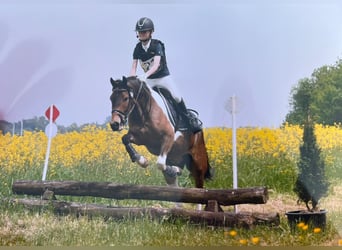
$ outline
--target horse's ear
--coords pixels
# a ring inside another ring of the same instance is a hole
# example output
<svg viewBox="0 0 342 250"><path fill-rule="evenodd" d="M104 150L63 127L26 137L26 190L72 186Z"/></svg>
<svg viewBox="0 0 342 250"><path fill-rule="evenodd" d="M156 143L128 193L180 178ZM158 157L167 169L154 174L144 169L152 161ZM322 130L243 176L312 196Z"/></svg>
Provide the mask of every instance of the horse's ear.
<svg viewBox="0 0 342 250"><path fill-rule="evenodd" d="M110 81L112 86L114 89L117 85L117 82L113 80L112 76L110 79Z"/></svg>
<svg viewBox="0 0 342 250"><path fill-rule="evenodd" d="M125 87L127 84L127 79L124 75L122 78L122 83Z"/></svg>

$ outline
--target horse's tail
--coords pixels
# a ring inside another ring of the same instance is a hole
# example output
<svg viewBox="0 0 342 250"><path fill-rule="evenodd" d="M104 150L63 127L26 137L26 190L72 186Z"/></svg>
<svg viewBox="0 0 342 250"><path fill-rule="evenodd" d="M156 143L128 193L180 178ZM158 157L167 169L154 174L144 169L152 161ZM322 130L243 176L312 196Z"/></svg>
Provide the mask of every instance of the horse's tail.
<svg viewBox="0 0 342 250"><path fill-rule="evenodd" d="M211 166L209 162L209 159L207 162L207 166L208 166L207 170L204 176L205 179L208 180L212 180L214 178L215 174L215 169L212 167Z"/></svg>

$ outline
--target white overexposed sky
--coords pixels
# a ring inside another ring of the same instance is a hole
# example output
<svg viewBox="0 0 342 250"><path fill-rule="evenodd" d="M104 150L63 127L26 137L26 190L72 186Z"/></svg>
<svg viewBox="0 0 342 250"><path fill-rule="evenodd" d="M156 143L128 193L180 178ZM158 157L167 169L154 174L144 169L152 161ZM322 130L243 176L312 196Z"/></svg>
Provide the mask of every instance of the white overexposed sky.
<svg viewBox="0 0 342 250"><path fill-rule="evenodd" d="M198 110L205 127L231 126L231 116L224 107L231 96L236 95L238 110L236 121L238 126L258 126L277 127L283 122L289 110L290 89L301 79L310 76L314 70L324 65L332 65L340 58L342 50L342 0L307 0L251 1L247 0L223 1L218 0L196 1L158 1L72 0L68 1L16 0L0 2L0 114L1 118L12 122L43 115L50 104L55 104L61 113L56 123L67 126L74 122L81 124L91 122L103 123L110 114L111 108L109 97L111 92L110 77L119 78L128 74L131 66L133 50L137 40L134 30L136 21L145 15L154 21L155 29L154 37L165 42L169 68L189 108Z"/></svg>

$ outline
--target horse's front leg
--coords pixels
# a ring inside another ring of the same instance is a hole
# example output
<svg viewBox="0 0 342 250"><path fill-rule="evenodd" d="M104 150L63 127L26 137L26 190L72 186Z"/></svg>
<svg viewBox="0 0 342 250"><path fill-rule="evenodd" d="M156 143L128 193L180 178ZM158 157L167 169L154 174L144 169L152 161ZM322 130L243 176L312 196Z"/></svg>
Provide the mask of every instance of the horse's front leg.
<svg viewBox="0 0 342 250"><path fill-rule="evenodd" d="M132 134L127 134L122 137L122 141L125 146L126 150L128 153L132 161L133 162L137 162L141 167L146 168L148 165L148 160L143 156L138 153L135 149L132 144L133 141L134 143L134 138Z"/></svg>

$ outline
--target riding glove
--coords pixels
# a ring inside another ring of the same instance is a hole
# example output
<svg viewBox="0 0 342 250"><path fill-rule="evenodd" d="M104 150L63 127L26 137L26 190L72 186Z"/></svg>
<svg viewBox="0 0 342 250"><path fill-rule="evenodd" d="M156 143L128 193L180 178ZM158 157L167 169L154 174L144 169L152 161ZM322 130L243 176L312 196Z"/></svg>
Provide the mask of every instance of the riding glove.
<svg viewBox="0 0 342 250"><path fill-rule="evenodd" d="M143 74L137 77L142 81L146 82L147 78L146 74Z"/></svg>

